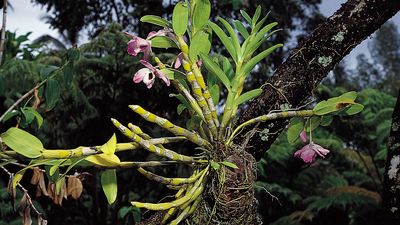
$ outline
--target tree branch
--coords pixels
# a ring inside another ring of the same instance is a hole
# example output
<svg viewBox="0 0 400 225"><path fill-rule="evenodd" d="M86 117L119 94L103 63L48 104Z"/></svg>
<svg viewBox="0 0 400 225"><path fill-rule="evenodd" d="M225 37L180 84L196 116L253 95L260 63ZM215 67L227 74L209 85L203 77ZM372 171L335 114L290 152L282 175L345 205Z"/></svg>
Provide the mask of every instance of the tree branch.
<svg viewBox="0 0 400 225"><path fill-rule="evenodd" d="M241 123L255 117L265 114L275 109L279 109L281 105L287 103L295 108L302 104L308 97L312 95L312 91L333 68L339 62L356 46L374 32L384 23L400 10L400 1L396 0L348 0L342 7L312 32L312 34L292 51L288 58L276 71L263 87L263 92L257 99L252 102L239 119L239 123ZM246 150L258 159L262 156L278 136L280 132L275 132L283 129L288 121L278 121L270 131L277 134L269 136L268 141L261 141L258 136L252 137L248 145ZM247 137L241 136L236 142L240 143ZM268 126L267 123L260 128Z"/></svg>

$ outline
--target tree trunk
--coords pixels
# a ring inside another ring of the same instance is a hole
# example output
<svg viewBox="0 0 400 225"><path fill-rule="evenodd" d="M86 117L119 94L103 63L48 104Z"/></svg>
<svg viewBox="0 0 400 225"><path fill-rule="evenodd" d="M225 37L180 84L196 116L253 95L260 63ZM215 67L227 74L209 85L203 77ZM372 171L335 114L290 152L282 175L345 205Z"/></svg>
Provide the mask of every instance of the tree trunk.
<svg viewBox="0 0 400 225"><path fill-rule="evenodd" d="M313 90L336 64L342 60L352 49L369 36L384 23L400 10L400 0L350 0L343 4L341 8L313 31L311 35L295 48L291 53L286 61L281 65L270 79L266 83L263 87L263 92L257 99L252 102L239 119L239 123L243 122L260 115L267 114L270 110L279 109L284 104L290 104L292 108L298 107L311 95ZM283 129L288 121L280 121L271 129L268 141L263 141L257 136L252 137L247 145L246 150L258 159L261 157L274 141L280 132L275 132ZM246 136L238 137L235 143L242 143L246 138ZM266 127L268 124L261 124L260 128Z"/></svg>
<svg viewBox="0 0 400 225"><path fill-rule="evenodd" d="M394 110L392 118L391 132L389 137L387 158L385 171L384 175L383 198L383 206L385 211L385 215L387 219L394 222L400 220L400 90Z"/></svg>

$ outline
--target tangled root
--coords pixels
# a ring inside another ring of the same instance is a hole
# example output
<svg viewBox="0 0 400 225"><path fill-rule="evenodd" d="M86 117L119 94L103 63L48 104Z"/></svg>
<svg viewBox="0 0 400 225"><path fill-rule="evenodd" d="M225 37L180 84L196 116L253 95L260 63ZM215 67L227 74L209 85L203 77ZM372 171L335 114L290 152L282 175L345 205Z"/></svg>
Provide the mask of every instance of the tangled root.
<svg viewBox="0 0 400 225"><path fill-rule="evenodd" d="M212 181L208 185L207 190L204 194L204 199L190 220L188 224L199 224L204 225L208 224L235 225L258 225L262 223L257 213L257 206L258 202L254 196L254 184L256 180L256 162L252 155L244 151L237 146L232 147L234 148L226 151L228 155L225 155L221 161L226 161L234 163L239 169L233 169L225 166L216 171L212 177Z"/></svg>

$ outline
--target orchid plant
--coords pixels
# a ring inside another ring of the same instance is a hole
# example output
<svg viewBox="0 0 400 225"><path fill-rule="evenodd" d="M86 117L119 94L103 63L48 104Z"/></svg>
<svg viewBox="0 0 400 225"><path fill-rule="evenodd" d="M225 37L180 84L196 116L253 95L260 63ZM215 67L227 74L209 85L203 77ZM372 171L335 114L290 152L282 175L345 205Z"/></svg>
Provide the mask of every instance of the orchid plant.
<svg viewBox="0 0 400 225"><path fill-rule="evenodd" d="M16 159L29 160L29 165L14 175L12 181L12 188L16 187L27 169L46 165L51 167L48 172L50 176L55 176L55 195L65 195L61 192L66 185L66 175L75 166L94 166L105 169L101 176L101 184L110 205L117 199L117 184L116 169L129 168L133 167L147 178L161 183L176 191L175 200L169 202L153 203L132 202L133 207L166 211L162 223L179 224L195 211L205 192L212 169L217 170L221 167L233 170L240 169L234 163L217 156L219 152L229 152L235 144L234 139L245 126L261 122L268 122L283 118L292 118L287 134L289 142L293 143L300 137L306 144L306 132L312 132L316 127L329 125L333 115L341 113L350 115L360 112L364 107L355 102L357 94L353 92L346 93L341 96L320 102L312 109L305 110L287 109L260 116L236 126L236 114L241 105L259 96L264 91L260 88L244 92L244 83L259 62L283 44L276 44L264 50L258 50L277 30L272 30L277 26L276 22L265 24L268 15L261 17L261 7L257 9L252 17L245 12L241 11L244 21L233 20L233 25L221 17L216 24L209 20L211 5L209 0L192 0L188 2L178 2L173 10L172 21L153 15L142 16L141 21L159 26L161 30L152 32L145 39L127 33L131 40L127 44L127 53L135 57L143 56L140 62L144 67L133 76L133 83L143 82L150 90L158 77L167 87L172 83L178 94L172 94L182 102L178 107L178 113L187 110L193 123L186 128L175 125L167 119L158 116L137 105L130 105L131 110L150 123L155 123L175 136L155 138L143 132L141 128L133 124L123 125L116 119L110 119L116 128L131 141L124 143L118 143L114 134L105 145L62 150L46 150L38 138L18 128L11 128L1 135L1 140L6 146L0 153L0 158L13 162ZM169 178L150 172L144 168L168 165L178 163L192 167L192 175L187 178ZM119 161L118 152L142 149L166 159L165 161L140 162L136 161ZM310 142L293 155L311 164L317 156L324 157L329 151L313 142L310 134ZM192 152L192 156L182 154L165 146L169 143L188 141L198 146ZM154 50L158 48L171 49L178 54L172 59L170 64L161 61ZM210 54L212 43L212 34L217 36L229 55L225 57L216 53ZM221 87L227 90L227 96L224 101L220 101Z"/></svg>

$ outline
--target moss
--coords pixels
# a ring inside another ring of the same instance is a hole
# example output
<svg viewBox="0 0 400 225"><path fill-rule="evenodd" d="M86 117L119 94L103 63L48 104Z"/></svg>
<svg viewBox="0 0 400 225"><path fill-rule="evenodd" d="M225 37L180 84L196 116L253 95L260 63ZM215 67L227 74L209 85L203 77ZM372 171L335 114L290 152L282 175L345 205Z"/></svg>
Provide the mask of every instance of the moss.
<svg viewBox="0 0 400 225"><path fill-rule="evenodd" d="M332 61L332 57L330 56L322 56L318 58L318 63L324 67L330 66L329 65Z"/></svg>
<svg viewBox="0 0 400 225"><path fill-rule="evenodd" d="M341 31L339 32L330 39L334 41L337 42L342 42L344 39L345 32Z"/></svg>

